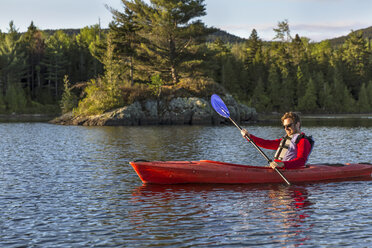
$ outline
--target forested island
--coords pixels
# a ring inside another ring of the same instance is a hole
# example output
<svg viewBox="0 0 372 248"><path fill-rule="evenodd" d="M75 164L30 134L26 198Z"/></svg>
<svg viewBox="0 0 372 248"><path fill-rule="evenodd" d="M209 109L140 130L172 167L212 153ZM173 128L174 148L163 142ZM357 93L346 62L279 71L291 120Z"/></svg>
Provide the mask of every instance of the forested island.
<svg viewBox="0 0 372 248"><path fill-rule="evenodd" d="M151 1L149 5L141 1L123 1L123 9L118 10L107 7L114 16L108 29L101 29L98 24L78 30L39 30L32 21L26 33L19 33L14 23L10 21L7 32L0 32L0 114L69 113L70 117L101 115L139 102L142 109L149 100L160 111L161 105L169 103L174 99L198 98L207 101L214 92L225 97L231 96L240 104L254 108L260 113L279 112L293 110L305 113L372 113L372 51L370 39L361 31L353 31L341 41L334 45L330 41L312 42L307 38L291 34L288 20L280 21L275 29L276 36L273 41L263 41L254 28L248 39L237 38L230 40L224 36L219 36L222 32L207 26L198 18L207 14L204 1ZM197 106L206 107L204 102Z"/></svg>

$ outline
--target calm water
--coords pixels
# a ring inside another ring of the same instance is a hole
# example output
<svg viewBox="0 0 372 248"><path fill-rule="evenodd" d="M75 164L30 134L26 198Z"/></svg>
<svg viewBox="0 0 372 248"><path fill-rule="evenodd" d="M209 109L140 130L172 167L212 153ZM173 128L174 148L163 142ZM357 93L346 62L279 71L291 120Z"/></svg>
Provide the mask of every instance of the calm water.
<svg viewBox="0 0 372 248"><path fill-rule="evenodd" d="M284 185L187 185L166 186L143 185L127 162L137 159L158 160L191 160L208 159L257 165L264 165L265 161L257 151L241 137L239 132L234 126L217 126L95 127L58 126L40 123L2 123L0 127L1 146L0 183L0 247L243 247L258 245L269 247L372 247L372 180L303 184L288 187ZM343 125L333 126L309 123L303 130L306 134L312 134L317 142L309 163L329 162L372 162L372 125ZM283 136L283 130L277 126L244 126L260 137L273 138Z"/></svg>

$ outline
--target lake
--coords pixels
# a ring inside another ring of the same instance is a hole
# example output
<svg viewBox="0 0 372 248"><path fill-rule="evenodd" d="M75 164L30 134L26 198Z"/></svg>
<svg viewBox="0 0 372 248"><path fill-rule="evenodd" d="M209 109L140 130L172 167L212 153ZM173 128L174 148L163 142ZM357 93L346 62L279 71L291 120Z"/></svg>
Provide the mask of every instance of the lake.
<svg viewBox="0 0 372 248"><path fill-rule="evenodd" d="M61 126L42 123L0 123L1 150L2 154L0 173L0 247L245 247L249 246L282 247L370 247L372 243L372 180L312 183L288 186L284 184L250 185L144 185L127 162L138 159L155 160L193 160L208 159L242 164L265 165L265 159L240 136L240 131L233 126L153 126L131 127L99 127ZM314 137L316 144L308 163L335 163L372 162L372 120L359 122L337 121L332 123L315 121L304 121L302 131ZM283 135L284 131L278 124L264 125L242 125L253 134L265 138L277 138ZM274 152L265 150L271 157Z"/></svg>

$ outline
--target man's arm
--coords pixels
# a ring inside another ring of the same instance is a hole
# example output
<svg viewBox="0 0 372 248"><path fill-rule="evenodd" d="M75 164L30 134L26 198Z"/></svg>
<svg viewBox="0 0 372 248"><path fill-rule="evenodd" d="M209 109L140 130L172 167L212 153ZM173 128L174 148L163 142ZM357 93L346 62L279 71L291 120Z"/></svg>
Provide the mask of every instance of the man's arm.
<svg viewBox="0 0 372 248"><path fill-rule="evenodd" d="M251 134L249 136L252 140L254 142L259 146L266 149L276 150L278 147L280 143L281 139L272 140L268 140L257 137Z"/></svg>

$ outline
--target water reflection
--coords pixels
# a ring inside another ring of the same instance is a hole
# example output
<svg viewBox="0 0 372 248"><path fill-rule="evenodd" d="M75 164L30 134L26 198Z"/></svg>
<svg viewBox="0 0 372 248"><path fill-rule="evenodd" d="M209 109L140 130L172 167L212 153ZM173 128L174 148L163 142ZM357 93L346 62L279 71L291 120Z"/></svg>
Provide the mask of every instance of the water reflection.
<svg viewBox="0 0 372 248"><path fill-rule="evenodd" d="M311 239L309 233L313 225L307 224L306 221L310 216L309 207L313 204L309 199L308 191L305 187L297 186L292 186L290 187L278 187L277 189L268 191L268 203L271 207L267 209L268 213L276 223L275 229L280 230L278 234L275 237L276 241L286 246L297 246L305 244L306 241Z"/></svg>
<svg viewBox="0 0 372 248"><path fill-rule="evenodd" d="M135 228L144 229L149 228L148 223L157 223L161 218L162 224L173 230L172 233L177 235L181 243L185 228L189 230L189 223L201 223L199 225L192 227L192 231L206 234L208 238L201 238L201 244L206 244L212 240L218 240L223 243L227 238L223 235L228 235L234 232L237 245L252 245L265 244L259 237L270 235L275 243L285 246L296 246L304 244L310 239L309 232L313 226L306 222L310 215L309 209L313 204L309 199L308 190L303 186L293 186L289 187L278 185L186 185L150 185L139 186L132 192L131 203L141 207L132 210L128 213ZM220 236L217 237L212 230L218 230ZM219 216L228 216L228 219L221 220ZM267 225L265 229L262 225L263 221ZM163 239L172 239L172 236L168 236ZM259 208L262 212L256 212Z"/></svg>
<svg viewBox="0 0 372 248"><path fill-rule="evenodd" d="M0 165L0 208L1 247L157 247L245 247L249 246L286 247L304 245L314 247L325 244L335 247L342 245L351 247L357 242L362 247L369 247L372 241L371 237L372 215L370 210L372 190L372 181L368 181L308 184L288 187L279 185L143 185L128 162L136 159L159 160L188 160L211 159L228 162L259 165L266 163L261 155L241 137L236 128L232 126L209 127L205 126L87 127L59 126L36 123L20 123L16 124L0 124L0 149L3 153ZM372 162L371 127L317 127L305 126L303 131L313 135L317 143L310 159L310 163L323 162ZM252 133L265 138L280 137L284 130L278 126L267 127L246 125Z"/></svg>

